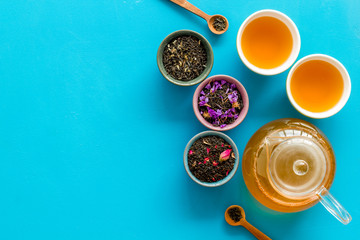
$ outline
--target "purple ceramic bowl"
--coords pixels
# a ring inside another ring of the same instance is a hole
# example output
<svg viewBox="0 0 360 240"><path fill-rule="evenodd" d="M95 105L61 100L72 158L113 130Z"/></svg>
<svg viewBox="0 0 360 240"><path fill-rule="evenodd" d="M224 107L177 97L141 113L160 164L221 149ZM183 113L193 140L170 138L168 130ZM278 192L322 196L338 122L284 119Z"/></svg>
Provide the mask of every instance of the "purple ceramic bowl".
<svg viewBox="0 0 360 240"><path fill-rule="evenodd" d="M206 127L212 130L219 131L226 131L234 128L242 122L247 114L249 107L249 100L248 95L244 87L239 81L232 77L225 75L217 75L210 77L203 81L197 88L193 96L193 106L194 112L198 120ZM243 104L243 108L240 113L238 118L233 123L226 126L222 128L214 126L209 122L205 120L201 114L200 113L198 106L198 101L201 90L211 81L221 81L219 80L224 80L230 83L231 84L235 84L242 98Z"/></svg>

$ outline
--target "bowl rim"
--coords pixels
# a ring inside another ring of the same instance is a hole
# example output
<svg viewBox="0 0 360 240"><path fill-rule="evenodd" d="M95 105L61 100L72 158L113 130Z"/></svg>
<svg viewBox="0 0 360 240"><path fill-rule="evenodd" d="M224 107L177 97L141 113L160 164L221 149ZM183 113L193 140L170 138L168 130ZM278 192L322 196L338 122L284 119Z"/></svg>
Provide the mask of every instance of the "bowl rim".
<svg viewBox="0 0 360 240"><path fill-rule="evenodd" d="M290 70L287 77L286 82L286 92L289 100L293 107L304 116L316 119L321 119L330 117L334 115L340 111L344 107L348 100L350 96L351 92L351 80L349 75L346 69L343 64L336 59L328 55L324 54L311 54L302 58L296 62ZM336 67L342 76L343 81L344 85L344 89L341 97L339 101L335 106L328 110L323 112L312 112L305 109L298 105L292 96L290 87L291 81L293 74L299 66L306 62L310 61L313 60L320 60L325 61L329 63L333 66Z"/></svg>
<svg viewBox="0 0 360 240"><path fill-rule="evenodd" d="M209 131L204 131L197 134L193 137L190 139L185 148L183 157L183 161L185 169L190 178L194 181L200 185L207 187L217 187L223 185L232 179L232 178L235 174L239 166L239 153L237 147L235 143L230 137L225 134L221 132L214 131L208 130ZM209 136L214 136L212 135L218 136L222 138L231 145L233 151L235 155L235 161L233 169L225 178L216 182L211 183L203 182L196 178L191 172L188 166L188 153L190 148L195 141L202 137Z"/></svg>
<svg viewBox="0 0 360 240"><path fill-rule="evenodd" d="M157 54L157 64L160 72L163 76L167 80L172 83L181 86L192 86L197 84L201 82L206 79L206 78L210 73L212 69L214 61L214 54L210 43L204 36L197 32L190 30L185 29L181 30L178 30L171 33L164 38L161 43L158 49ZM203 72L196 78L188 81L184 81L178 80L172 77L166 71L163 64L162 57L165 46L173 39L177 37L183 35L187 35L194 36L201 40L203 44L207 54L207 61L206 66Z"/></svg>
<svg viewBox="0 0 360 240"><path fill-rule="evenodd" d="M194 93L193 98L193 110L198 120L206 127L212 130L217 131L227 131L232 129L239 125L245 118L248 112L249 108L249 97L245 88L238 80L230 76L221 74L219 75L215 75L210 77L206 79L200 84L199 84ZM204 119L200 112L198 108L198 101L199 95L202 89L211 81L217 81L220 80L224 80L228 82L233 83L235 84L242 98L244 106L239 115L238 119L236 119L233 123L228 125L223 128L213 126L213 125Z"/></svg>
<svg viewBox="0 0 360 240"><path fill-rule="evenodd" d="M300 34L296 25L287 15L279 11L271 9L264 9L255 12L248 16L241 25L238 31L236 39L236 45L238 54L245 66L254 72L264 76L268 76L280 74L288 69L293 65L297 58L299 54L301 46L301 41ZM265 17L263 16L268 16L273 17L281 21L287 26L291 33L293 40L293 48L287 60L281 65L275 68L270 69L266 69L260 68L254 65L247 60L242 50L241 43L241 38L245 28L251 22L256 19L260 17Z"/></svg>

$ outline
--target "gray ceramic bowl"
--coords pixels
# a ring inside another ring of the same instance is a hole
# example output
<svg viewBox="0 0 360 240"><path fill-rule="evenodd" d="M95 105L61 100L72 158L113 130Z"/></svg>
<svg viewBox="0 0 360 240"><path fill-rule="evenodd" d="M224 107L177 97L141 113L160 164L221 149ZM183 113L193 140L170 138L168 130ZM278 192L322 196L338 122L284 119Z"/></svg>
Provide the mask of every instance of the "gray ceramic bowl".
<svg viewBox="0 0 360 240"><path fill-rule="evenodd" d="M216 75L208 78L199 85L195 91L193 97L193 109L196 116L199 121L206 127L212 130L217 131L226 131L234 128L240 124L245 118L248 112L249 106L249 100L247 92L243 85L237 80L234 78L227 75ZM231 84L235 84L242 98L243 102L243 108L240 113L239 116L233 123L226 126L222 128L214 126L209 122L205 120L203 116L201 114L198 107L198 101L200 93L202 90L209 82L214 81L221 81L219 80L224 80L230 83Z"/></svg>
<svg viewBox="0 0 360 240"><path fill-rule="evenodd" d="M186 171L192 180L201 185L207 187L215 187L220 186L228 182L235 174L238 168L239 164L239 153L237 148L235 144L232 139L225 134L220 132L212 131L204 131L194 136L188 143L185 149L183 158L184 164ZM223 179L219 181L211 183L205 182L203 182L197 179L191 172L188 165L188 153L190 148L193 144L194 142L200 138L206 136L218 136L222 138L231 145L233 151L235 155L235 160L234 167L230 173Z"/></svg>
<svg viewBox="0 0 360 240"><path fill-rule="evenodd" d="M213 65L214 59L213 51L210 44L205 37L198 33L190 30L180 30L172 33L165 38L160 45L157 54L157 63L160 71L165 78L172 83L173 83L180 86L190 86L195 85L199 83L205 79L209 74L211 70ZM178 80L174 78L169 74L167 72L164 67L163 62L163 52L165 47L169 42L175 38L183 35L187 35L194 36L201 40L207 53L207 61L206 66L203 72L196 78L192 80L188 81L184 81Z"/></svg>

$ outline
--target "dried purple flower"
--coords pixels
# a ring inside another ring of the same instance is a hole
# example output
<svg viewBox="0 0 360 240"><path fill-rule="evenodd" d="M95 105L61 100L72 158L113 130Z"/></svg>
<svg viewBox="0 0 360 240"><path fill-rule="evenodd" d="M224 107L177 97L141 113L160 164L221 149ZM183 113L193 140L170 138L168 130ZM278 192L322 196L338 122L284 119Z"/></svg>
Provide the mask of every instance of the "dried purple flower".
<svg viewBox="0 0 360 240"><path fill-rule="evenodd" d="M212 118L216 118L217 117L216 112L216 111L210 108L208 108L208 112L211 117Z"/></svg>
<svg viewBox="0 0 360 240"><path fill-rule="evenodd" d="M211 87L210 92L211 93L215 92L216 90L220 88L220 84L218 82L214 82L213 86Z"/></svg>
<svg viewBox="0 0 360 240"><path fill-rule="evenodd" d="M238 98L236 91L233 91L232 93L228 95L228 98L231 103L237 102Z"/></svg>
<svg viewBox="0 0 360 240"><path fill-rule="evenodd" d="M217 89L221 89L222 87L222 85L217 81L213 83L217 86Z"/></svg>
<svg viewBox="0 0 360 240"><path fill-rule="evenodd" d="M212 82L208 83L202 90L199 97L198 102L200 113L208 122L215 126L222 128L234 122L238 117L242 107L241 96L236 88L236 85L230 83L225 80L219 80Z"/></svg>
<svg viewBox="0 0 360 240"><path fill-rule="evenodd" d="M208 97L204 96L202 96L198 99L200 99L200 101L205 101L207 103L209 101Z"/></svg>
<svg viewBox="0 0 360 240"><path fill-rule="evenodd" d="M202 96L198 99L200 100L199 105L199 106L203 106L207 103L208 103L209 100L208 97L204 96Z"/></svg>
<svg viewBox="0 0 360 240"><path fill-rule="evenodd" d="M230 118L234 115L229 111L231 111L230 108L228 111L227 109L223 115L225 119L226 116L226 118Z"/></svg>
<svg viewBox="0 0 360 240"><path fill-rule="evenodd" d="M210 108L208 108L208 113L210 114L211 118L216 119L220 116L222 115L222 111L219 109L216 110L216 111Z"/></svg>

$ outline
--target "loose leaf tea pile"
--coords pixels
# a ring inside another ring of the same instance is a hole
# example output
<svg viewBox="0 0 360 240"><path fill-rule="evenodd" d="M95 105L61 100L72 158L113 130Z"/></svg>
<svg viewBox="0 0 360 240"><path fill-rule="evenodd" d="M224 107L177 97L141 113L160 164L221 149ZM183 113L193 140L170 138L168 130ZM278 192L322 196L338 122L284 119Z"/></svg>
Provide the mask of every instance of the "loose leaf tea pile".
<svg viewBox="0 0 360 240"><path fill-rule="evenodd" d="M229 209L228 212L229 217L235 222L239 222L242 217L241 212L241 210L237 207L233 207Z"/></svg>
<svg viewBox="0 0 360 240"><path fill-rule="evenodd" d="M234 122L238 118L241 111L243 107L243 103L241 95L237 89L235 84L231 84L224 80L211 82L205 86L205 87L200 93L198 105L200 113L204 118L206 120L214 126L222 128Z"/></svg>
<svg viewBox="0 0 360 240"><path fill-rule="evenodd" d="M235 160L235 155L230 145L223 138L216 136L206 136L195 141L190 148L188 155L188 165L191 172L196 178L203 182L215 182L220 180L226 177L232 170L234 166Z"/></svg>
<svg viewBox="0 0 360 240"><path fill-rule="evenodd" d="M166 71L174 78L178 80L188 81L194 79L200 75L204 70L206 66L207 60L207 54L205 49L201 41L197 38L193 36L189 36L181 36L174 39L165 47L163 54L163 63Z"/></svg>
<svg viewBox="0 0 360 240"><path fill-rule="evenodd" d="M212 26L216 29L214 30L221 31L225 29L227 25L226 20L222 17L217 17L214 19L214 23L213 21Z"/></svg>

